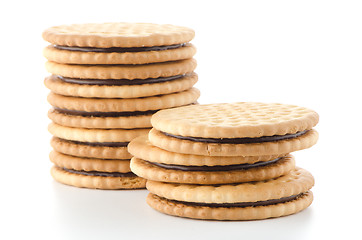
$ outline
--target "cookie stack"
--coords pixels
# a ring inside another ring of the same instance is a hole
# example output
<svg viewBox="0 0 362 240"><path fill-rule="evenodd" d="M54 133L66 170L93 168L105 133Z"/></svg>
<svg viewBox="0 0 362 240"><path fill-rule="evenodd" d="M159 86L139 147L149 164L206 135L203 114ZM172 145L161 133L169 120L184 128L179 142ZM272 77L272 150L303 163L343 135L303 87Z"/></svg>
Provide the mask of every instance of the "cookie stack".
<svg viewBox="0 0 362 240"><path fill-rule="evenodd" d="M243 220L262 219L292 214L307 208L312 202L313 196L310 190L314 184L314 178L309 172L296 166L291 152L311 147L317 142L318 134L313 128L318 122L318 114L309 109L292 105L242 102L244 103L196 105L160 111L151 118L153 128L148 135L136 138L128 146L129 150L134 156L131 161L131 168L134 173L148 180L146 185L150 193L147 198L148 204L155 209L166 214L197 219L232 220Z"/></svg>
<svg viewBox="0 0 362 240"><path fill-rule="evenodd" d="M79 24L51 27L43 32L43 38L52 44L44 49L44 54L47 59L46 68L52 75L45 79L45 84L51 91L47 101L54 107L47 113L52 122L49 126L49 131L54 136L50 142L54 150L49 156L54 165L51 171L53 178L62 183L79 187L106 189L132 189L145 187L145 180L133 174L130 169L130 160L131 156L127 150L128 143L136 137L148 133L151 126L150 118L157 110L194 104L199 96L199 91L192 86L197 82L197 75L193 72L197 62L192 58L196 51L194 46L188 42L194 38L194 31L186 27L140 23L106 23L104 24Z"/></svg>

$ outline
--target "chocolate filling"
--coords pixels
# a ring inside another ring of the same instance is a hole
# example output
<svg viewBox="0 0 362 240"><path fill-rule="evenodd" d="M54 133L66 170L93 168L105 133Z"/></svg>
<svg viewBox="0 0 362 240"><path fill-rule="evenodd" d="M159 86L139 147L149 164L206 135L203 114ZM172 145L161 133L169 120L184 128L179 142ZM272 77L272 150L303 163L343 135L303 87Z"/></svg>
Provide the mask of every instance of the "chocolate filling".
<svg viewBox="0 0 362 240"><path fill-rule="evenodd" d="M154 78L142 79L136 79L132 80L124 79L88 79L70 78L57 75L55 76L59 79L64 82L69 83L83 85L103 85L112 86L133 85L138 85L151 84L170 81L176 80L186 76L186 74L182 75L179 75L167 77Z"/></svg>
<svg viewBox="0 0 362 240"><path fill-rule="evenodd" d="M151 115L157 112L158 110L141 111L127 112L90 112L74 110L63 109L55 107L53 109L60 113L70 115L80 116L87 117L123 117L134 116Z"/></svg>
<svg viewBox="0 0 362 240"><path fill-rule="evenodd" d="M57 45L53 45L56 49L63 50L73 51L90 52L110 53L115 52L119 53L132 52L139 52L156 51L160 51L174 49L180 48L185 46L186 45L184 42L183 44L179 44L164 46L141 47L123 48L119 47L103 48L87 47L67 46Z"/></svg>
<svg viewBox="0 0 362 240"><path fill-rule="evenodd" d="M263 162L258 162L251 164L242 164L232 165L220 166L222 165L214 166L187 166L179 165L165 164L161 163L149 162L149 163L157 166L163 168L172 170L191 171L213 171L211 172L218 171L225 171L242 170L269 165L274 163L281 159L282 158L277 158L272 160Z"/></svg>
<svg viewBox="0 0 362 240"><path fill-rule="evenodd" d="M68 142L73 144L77 144L89 146L102 147L127 147L129 143L130 142L83 142L68 140L60 138L57 138L61 141L64 142Z"/></svg>
<svg viewBox="0 0 362 240"><path fill-rule="evenodd" d="M136 177L136 175L134 173L130 172L126 173L112 172L107 172L89 171L77 170L69 169L62 167L64 168L60 168L63 170L71 173L84 175L87 176L93 176L110 177Z"/></svg>
<svg viewBox="0 0 362 240"><path fill-rule="evenodd" d="M190 137L175 135L163 132L162 133L167 136L172 137L183 140L188 140L196 142L211 143L232 144L241 144L256 143L271 142L285 140L295 138L303 135L307 133L309 130L303 130L305 131L301 131L294 134L278 135L271 136L267 136L255 138L222 138L218 139L212 138L208 138Z"/></svg>
<svg viewBox="0 0 362 240"><path fill-rule="evenodd" d="M239 207L237 208L251 207L264 206L277 204L295 200L300 197L301 197L305 194L303 193L299 193L301 194L293 195L288 197L284 197L279 199L273 199L264 201L250 202L229 203L219 203L221 204L215 203L204 203L188 202L166 199L169 201L178 204L183 204L189 206L193 206L208 207L217 208L221 207L226 208L230 208ZM166 198L162 198L160 199L164 199Z"/></svg>

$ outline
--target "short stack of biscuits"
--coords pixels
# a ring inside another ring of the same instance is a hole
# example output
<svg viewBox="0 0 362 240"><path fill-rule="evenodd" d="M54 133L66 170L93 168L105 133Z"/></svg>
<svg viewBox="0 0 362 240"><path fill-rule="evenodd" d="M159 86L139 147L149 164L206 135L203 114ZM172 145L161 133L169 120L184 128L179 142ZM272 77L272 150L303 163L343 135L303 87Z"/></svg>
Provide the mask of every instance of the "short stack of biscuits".
<svg viewBox="0 0 362 240"><path fill-rule="evenodd" d="M194 36L194 31L186 27L145 23L105 23L103 24L76 24L51 27L43 32L43 38L52 44L44 49L44 54L47 59L46 68L52 75L45 79L45 85L52 91L48 96L48 102L54 107L47 113L52 122L49 126L50 133L54 136L51 141L53 150L49 156L54 165L51 171L53 178L62 183L79 187L103 189L136 189L145 187L145 180L132 173L130 169L130 160L131 156L127 150L128 143L136 137L148 133L151 127L150 118L157 110L195 104L200 94L193 86L197 81L197 76L194 72L197 62L193 59L196 49L190 42Z"/></svg>
<svg viewBox="0 0 362 240"><path fill-rule="evenodd" d="M310 190L314 184L314 178L308 171L295 166L295 158L289 153L311 147L317 142L318 134L313 128L319 121L319 115L311 109L292 105L268 103L242 102L236 103L197 105L159 111L151 119L153 129L146 135L138 137L129 144L128 149L134 156L131 161L131 169L137 175L147 179L146 187L150 192L147 198L147 203L156 210L171 215L190 218L220 220L253 220L284 216L296 213L308 207L312 202L313 196Z"/></svg>

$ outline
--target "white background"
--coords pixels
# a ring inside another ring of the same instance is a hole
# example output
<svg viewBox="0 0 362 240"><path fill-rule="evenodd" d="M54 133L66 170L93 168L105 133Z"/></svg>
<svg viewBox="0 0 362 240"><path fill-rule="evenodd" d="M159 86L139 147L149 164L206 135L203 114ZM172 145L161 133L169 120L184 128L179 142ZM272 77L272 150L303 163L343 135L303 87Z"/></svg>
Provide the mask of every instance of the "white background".
<svg viewBox="0 0 362 240"><path fill-rule="evenodd" d="M1 4L0 25L1 57L1 86L1 156L0 239L9 239L178 239L312 239L361 238L360 230L362 209L361 196L361 119L362 10L361 1L189 1L185 0L173 1L62 1L6 1ZM248 101L277 102L300 105L314 109L320 114L320 123L316 128L320 134L319 143L310 149L295 153L297 165L306 168L315 176L316 184L313 189L315 200L310 208L296 215L270 220L246 222L224 222L191 220L162 215L145 204L146 190L130 191L108 191L81 189L57 184L48 173L51 165L48 159L50 135L47 131L48 120L46 115L49 108L46 98L48 91L42 83L46 75L42 50L47 44L41 37L42 31L48 27L61 24L114 21L167 23L191 27L197 32L193 42L199 50L197 54L199 81L197 86L201 91L200 103Z"/></svg>

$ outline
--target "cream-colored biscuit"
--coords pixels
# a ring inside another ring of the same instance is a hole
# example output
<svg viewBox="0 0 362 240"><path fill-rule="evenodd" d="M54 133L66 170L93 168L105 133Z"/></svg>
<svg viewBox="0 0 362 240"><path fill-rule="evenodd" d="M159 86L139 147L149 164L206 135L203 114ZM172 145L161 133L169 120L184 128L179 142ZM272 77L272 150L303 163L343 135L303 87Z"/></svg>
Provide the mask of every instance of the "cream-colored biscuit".
<svg viewBox="0 0 362 240"><path fill-rule="evenodd" d="M65 82L61 80L54 75L45 78L45 85L53 92L61 95L78 97L93 98L134 98L145 97L168 94L177 92L181 92L190 89L197 81L197 76L194 72L183 77L174 80L157 83L150 84L134 85L125 85L115 86L97 85L75 84Z"/></svg>
<svg viewBox="0 0 362 240"><path fill-rule="evenodd" d="M54 122L60 125L69 127L84 128L110 129L117 128L129 129L140 128L150 128L151 126L150 120L152 115L153 114L132 116L112 117L93 117L95 116L89 117L85 116L64 114L54 109L50 109L48 113L48 117Z"/></svg>
<svg viewBox="0 0 362 240"><path fill-rule="evenodd" d="M205 166L226 165L243 164L247 163L248 164L265 161L269 161L277 158L285 156L286 154L275 155L255 156L216 156L218 157L210 156L195 155L187 154L183 154L172 152L167 151L152 145L149 141L147 135L142 135L132 140L128 145L128 149L131 154L136 157L142 159L152 162L168 164L180 165L197 166Z"/></svg>
<svg viewBox="0 0 362 240"><path fill-rule="evenodd" d="M312 192L308 190L314 186L314 179L312 175L304 169L298 168L285 175L278 178L270 179L264 181L227 185L207 186L167 183L147 180L146 188L151 192L147 198L148 204L155 209L166 214L183 217L201 219L226 220L250 220L284 216L298 212L306 208L312 203L313 197ZM209 206L197 206L197 203L210 204L256 203L262 201L276 200L296 196L294 200L266 205L243 207L227 207L211 205Z"/></svg>
<svg viewBox="0 0 362 240"><path fill-rule="evenodd" d="M127 79L131 80L136 79L143 79L165 77L180 75L190 73L194 71L197 65L195 59L182 60L169 62L145 64L139 65L86 65L64 64L48 61L45 65L47 71L53 74L71 78L98 79Z"/></svg>
<svg viewBox="0 0 362 240"><path fill-rule="evenodd" d="M164 198L180 201L206 203L227 203L250 202L264 201L272 199L278 199L299 194L307 191L313 187L314 183L314 178L309 172L296 166L296 169L281 177L257 182L214 186L206 186L183 184L148 181L147 188L150 192Z"/></svg>
<svg viewBox="0 0 362 240"><path fill-rule="evenodd" d="M196 102L200 95L200 91L195 88L191 88L191 89L181 92L157 96L143 98L123 99L108 99L86 98L64 96L53 93L50 93L47 98L49 103L53 106L62 109L74 110L90 112L113 112L136 111L140 111L157 110L161 109L170 108L191 104Z"/></svg>
<svg viewBox="0 0 362 240"><path fill-rule="evenodd" d="M131 159L132 155L127 151L127 147L118 147L96 146L92 146L74 142L62 139L55 137L53 137L50 142L52 147L57 151L61 153L69 155L74 156L89 158L112 159Z"/></svg>
<svg viewBox="0 0 362 240"><path fill-rule="evenodd" d="M289 173L295 166L295 162L293 157L291 155L284 157L278 161L269 165L246 169L239 170L219 171L188 171L168 169L157 166L149 162L133 157L131 161L131 169L135 174L148 180L166 182L188 184L200 184L204 185L219 184L225 184L265 180L282 176Z"/></svg>
<svg viewBox="0 0 362 240"><path fill-rule="evenodd" d="M148 133L149 129L97 129L75 128L67 127L59 125L55 123L50 123L48 127L49 132L56 137L64 139L73 141L86 142L100 142L98 143L107 142L129 142L133 139L138 136L143 135Z"/></svg>
<svg viewBox="0 0 362 240"><path fill-rule="evenodd" d="M192 29L185 27L166 24L138 23L129 23L119 22L117 23L95 23L79 24L63 25L51 27L45 30L42 35L45 40L53 44L58 45L105 48L114 47L140 47L159 46L179 44L188 42L192 40L195 34Z"/></svg>
<svg viewBox="0 0 362 240"><path fill-rule="evenodd" d="M64 170L58 167L54 166L51 169L51 174L55 180L61 183L77 187L96 189L112 190L113 189L137 189L145 187L146 180L136 176L128 177L114 177L92 176L88 176L80 174L71 173Z"/></svg>
<svg viewBox="0 0 362 240"><path fill-rule="evenodd" d="M174 61L192 58L196 52L196 48L191 44L186 44L185 46L178 48L159 51L128 52L90 52L74 51L64 50L58 49L53 46L49 46L44 49L43 54L49 61L66 64L142 64L162 62Z"/></svg>
<svg viewBox="0 0 362 240"><path fill-rule="evenodd" d="M284 216L297 213L305 209L310 206L313 200L313 196L311 190L300 197L292 201L289 201L284 203L253 207L233 207L229 208L217 207L193 206L175 202L162 198L150 193L147 198L147 202L151 207L160 212L170 215L188 218L198 219L219 220L254 220L272 218Z"/></svg>
<svg viewBox="0 0 362 240"><path fill-rule="evenodd" d="M111 172L117 172L124 173L131 172L130 167L130 160L101 159L76 157L60 153L61 152L52 151L49 156L50 160L57 166L63 168L78 170L87 171Z"/></svg>
<svg viewBox="0 0 362 240"><path fill-rule="evenodd" d="M154 128L160 131L175 135L208 138L253 138L267 136L282 135L291 134L310 129L318 123L318 114L312 110L302 107L291 105L271 103L239 102L241 103L207 104L208 105L187 106L176 109L160 111L152 117L151 122Z"/></svg>
<svg viewBox="0 0 362 240"><path fill-rule="evenodd" d="M260 143L236 144L230 144L208 143L198 142L187 140L183 140L168 136L152 128L149 134L149 140L153 145L168 151L185 154L190 154L210 156L254 156L267 155L284 154L308 148L314 145L318 139L318 132L312 129L302 136L285 140Z"/></svg>

